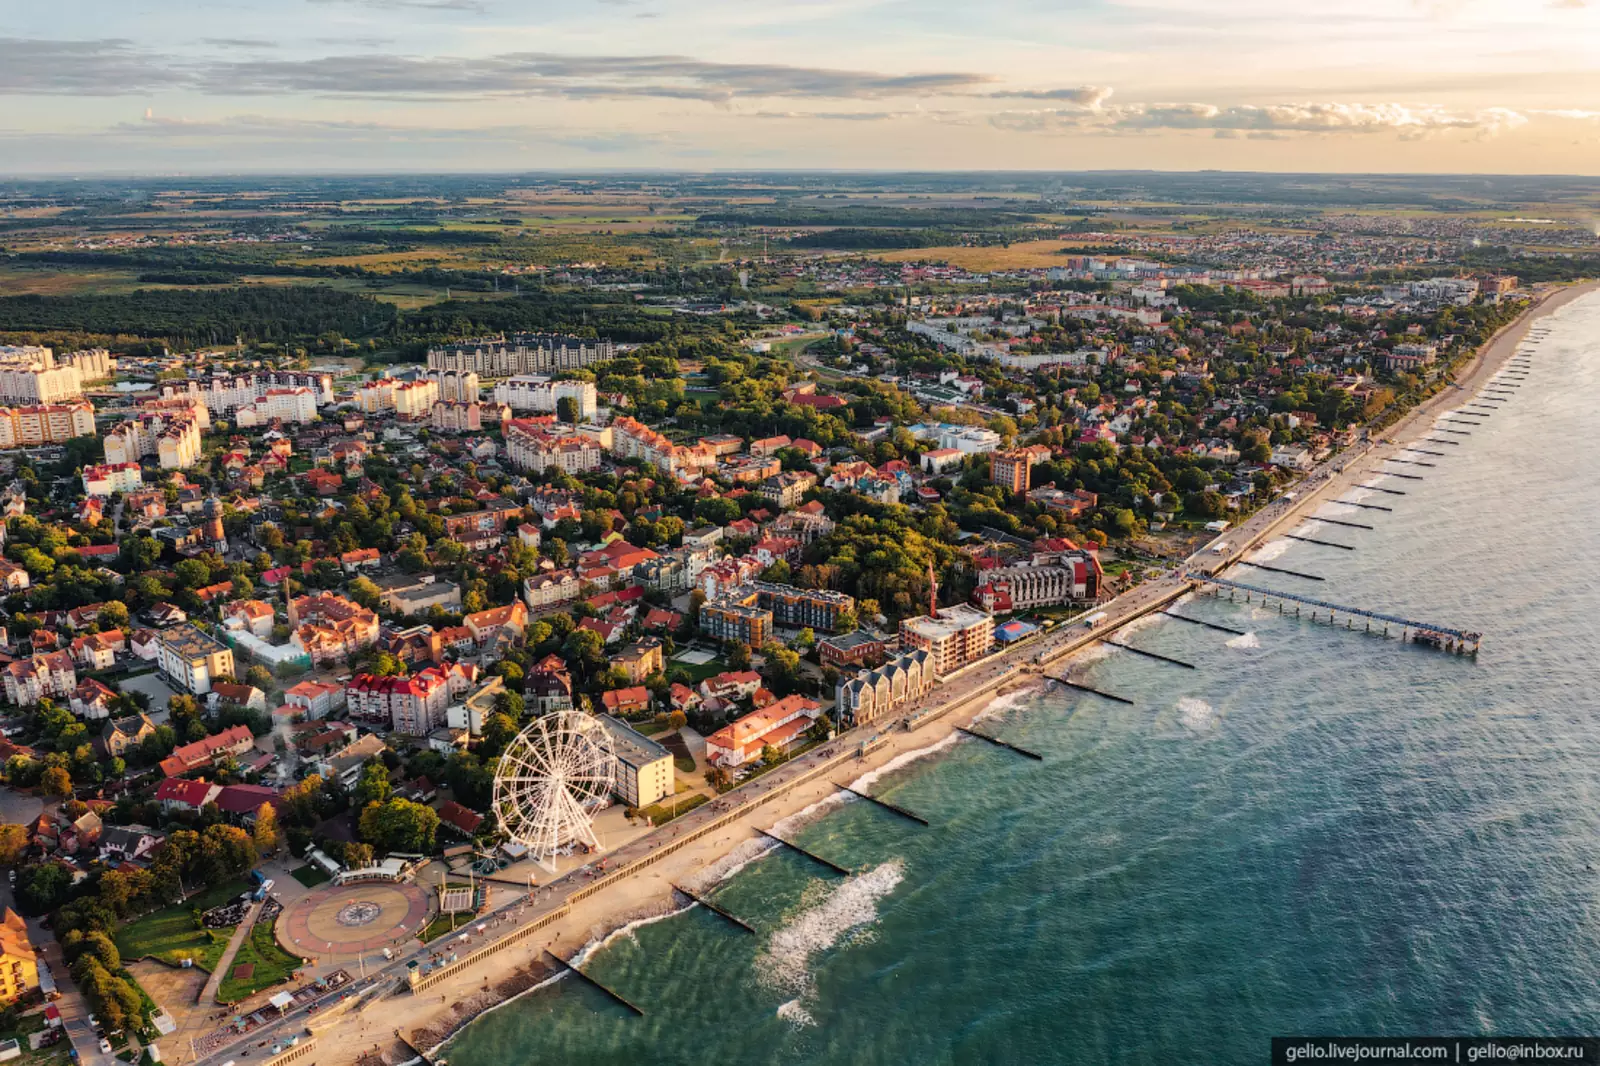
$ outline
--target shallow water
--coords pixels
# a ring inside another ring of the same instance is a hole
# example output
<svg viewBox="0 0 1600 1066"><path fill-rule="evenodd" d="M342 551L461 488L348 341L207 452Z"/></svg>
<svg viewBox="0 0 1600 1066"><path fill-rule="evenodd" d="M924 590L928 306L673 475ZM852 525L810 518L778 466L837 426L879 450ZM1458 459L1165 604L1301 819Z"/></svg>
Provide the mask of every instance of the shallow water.
<svg viewBox="0 0 1600 1066"><path fill-rule="evenodd" d="M1327 577L1321 584L1245 569L1250 582L1486 633L1476 661L1205 597L1178 610L1250 631L1244 639L1165 619L1123 637L1132 644L1197 664L1193 672L1114 650L1083 667L1088 683L1136 700L1132 708L1052 685L1001 700L983 728L1046 755L1042 763L966 738L875 776L874 791L931 819L927 829L866 802L834 798L788 828L803 845L864 872L844 880L788 849L749 848L711 888L716 902L762 930L752 937L699 906L623 933L592 953L588 970L649 1012L636 1019L574 981L559 981L473 1023L445 1052L454 1066L538 1063L1262 1063L1270 1035L1298 1033L1582 1033L1600 1030L1594 963L1600 943L1600 719L1597 715L1600 517L1594 441L1600 438L1600 299L1588 297L1553 313L1524 388L1457 447L1435 447L1422 481L1373 478L1406 496L1351 492L1395 511L1323 510L1376 528L1323 527L1354 552L1283 540L1267 548L1278 565Z"/></svg>

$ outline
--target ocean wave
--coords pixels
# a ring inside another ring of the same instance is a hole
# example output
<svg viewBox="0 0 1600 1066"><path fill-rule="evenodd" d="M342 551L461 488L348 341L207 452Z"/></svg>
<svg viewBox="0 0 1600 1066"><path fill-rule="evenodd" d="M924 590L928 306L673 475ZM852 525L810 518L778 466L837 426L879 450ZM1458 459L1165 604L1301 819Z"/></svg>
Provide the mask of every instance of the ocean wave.
<svg viewBox="0 0 1600 1066"><path fill-rule="evenodd" d="M973 724L1005 713L1021 705L1027 700L1034 698L1043 690L1043 682L1027 685L1001 695L989 704L972 719Z"/></svg>
<svg viewBox="0 0 1600 1066"><path fill-rule="evenodd" d="M787 836L791 830L798 829L815 821L832 810L849 802L855 802L859 798L841 790L836 790L796 812L781 819L772 825L772 832L782 836Z"/></svg>
<svg viewBox="0 0 1600 1066"><path fill-rule="evenodd" d="M1269 562L1282 556L1289 548L1292 542L1282 539L1269 542L1245 558L1245 562Z"/></svg>
<svg viewBox="0 0 1600 1066"><path fill-rule="evenodd" d="M1225 643L1226 647L1237 649L1255 649L1261 646L1260 640L1253 631L1229 639Z"/></svg>
<svg viewBox="0 0 1600 1066"><path fill-rule="evenodd" d="M637 929L672 918L698 905L692 902L681 907L672 908L660 913L632 920L605 934L593 938L571 958L570 963L573 968L581 968L592 955L604 949L620 938L634 939L634 934Z"/></svg>
<svg viewBox="0 0 1600 1066"><path fill-rule="evenodd" d="M729 880L748 866L781 846L777 842L766 837L757 837L744 841L716 860L682 879L681 885L698 894Z"/></svg>
<svg viewBox="0 0 1600 1066"><path fill-rule="evenodd" d="M1185 697L1178 700L1177 707L1180 719L1185 726L1195 732L1204 732L1214 728L1216 723L1215 710L1207 701L1196 697Z"/></svg>
<svg viewBox="0 0 1600 1066"><path fill-rule="evenodd" d="M1359 509L1336 501L1326 501L1318 508L1317 515L1331 518L1344 517L1355 513ZM1322 512L1328 512L1325 516Z"/></svg>
<svg viewBox="0 0 1600 1066"><path fill-rule="evenodd" d="M1320 522L1316 521L1314 517L1309 517L1292 531L1297 535L1309 536L1322 531L1324 527Z"/></svg>
<svg viewBox="0 0 1600 1066"><path fill-rule="evenodd" d="M796 1000L804 1000L815 986L810 964L813 957L832 948L848 935L872 925L878 918L878 904L904 880L904 863L896 858L839 883L817 903L798 914L792 921L774 933L756 964L757 973L767 983L798 994Z"/></svg>

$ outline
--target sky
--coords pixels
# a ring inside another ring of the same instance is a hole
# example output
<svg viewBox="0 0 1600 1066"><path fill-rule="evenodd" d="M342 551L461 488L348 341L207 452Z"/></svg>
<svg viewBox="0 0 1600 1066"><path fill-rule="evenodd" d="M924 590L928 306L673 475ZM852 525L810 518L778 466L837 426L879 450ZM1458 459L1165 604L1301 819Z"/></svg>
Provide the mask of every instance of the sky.
<svg viewBox="0 0 1600 1066"><path fill-rule="evenodd" d="M1039 170L1142 169L1600 174L1600 0L780 0L64 0L58 3L0 3L0 174L600 170L604 168Z"/></svg>

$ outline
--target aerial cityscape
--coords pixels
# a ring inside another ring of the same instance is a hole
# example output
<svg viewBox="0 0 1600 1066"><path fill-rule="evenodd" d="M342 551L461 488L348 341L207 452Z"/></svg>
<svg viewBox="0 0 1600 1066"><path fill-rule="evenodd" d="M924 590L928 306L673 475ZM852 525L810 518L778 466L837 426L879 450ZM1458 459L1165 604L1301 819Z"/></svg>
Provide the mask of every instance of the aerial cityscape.
<svg viewBox="0 0 1600 1066"><path fill-rule="evenodd" d="M1416 4L1342 12L1120 3L1045 13L848 3L770 11L613 0L543 12L487 0L300 0L266 5L88 5L98 20L73 27L43 8L0 19L0 438L0 1054L28 1066L492 1066L499 1063L1225 1063L1600 1055L1591 963L1600 949L1600 720L1595 717L1600 491L1589 446L1600 426L1600 149L1592 104L1600 17L1591 5ZM1218 33L1209 65L1186 46Z"/></svg>

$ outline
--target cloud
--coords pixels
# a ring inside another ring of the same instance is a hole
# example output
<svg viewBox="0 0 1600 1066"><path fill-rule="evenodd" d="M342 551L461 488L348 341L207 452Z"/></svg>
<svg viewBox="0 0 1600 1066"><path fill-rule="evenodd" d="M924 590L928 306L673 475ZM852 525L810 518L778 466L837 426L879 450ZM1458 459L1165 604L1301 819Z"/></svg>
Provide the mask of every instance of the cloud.
<svg viewBox="0 0 1600 1066"><path fill-rule="evenodd" d="M383 10L428 10L478 12L486 11L486 4L479 0L311 0L309 2L328 5L339 4L366 7Z"/></svg>
<svg viewBox="0 0 1600 1066"><path fill-rule="evenodd" d="M737 96L780 97L867 98L966 92L994 80L986 75L952 72L900 74L754 63L719 63L672 55L618 56L520 52L471 59L388 55L333 56L306 60L245 60L210 64L195 73L193 83L202 91L219 95L316 93L326 95L413 97L561 96L571 98L654 97L727 103Z"/></svg>
<svg viewBox="0 0 1600 1066"><path fill-rule="evenodd" d="M1455 131L1488 136L1527 124L1523 113L1503 108L1490 108L1473 111L1454 111L1431 105L1418 107L1398 104L1304 102L1267 105L1217 105L1202 103L1131 104L1089 109L1079 107L999 112L989 119L1000 129L1023 132L1101 131L1115 133L1208 130L1223 136L1236 133L1267 139L1287 134L1394 133L1408 138Z"/></svg>
<svg viewBox="0 0 1600 1066"><path fill-rule="evenodd" d="M164 58L142 50L126 39L110 38L70 41L0 37L0 94L89 95L116 95L149 91L169 83L169 64Z"/></svg>
<svg viewBox="0 0 1600 1066"><path fill-rule="evenodd" d="M1011 98L1056 101L1065 102L1088 108L1098 108L1105 104L1114 91L1109 87L1081 86L1082 87L1039 90L1005 90L986 93L989 98Z"/></svg>
<svg viewBox="0 0 1600 1066"><path fill-rule="evenodd" d="M213 47L226 48L249 48L262 49L279 47L278 43L270 40L254 38L205 37L200 39L202 43Z"/></svg>

